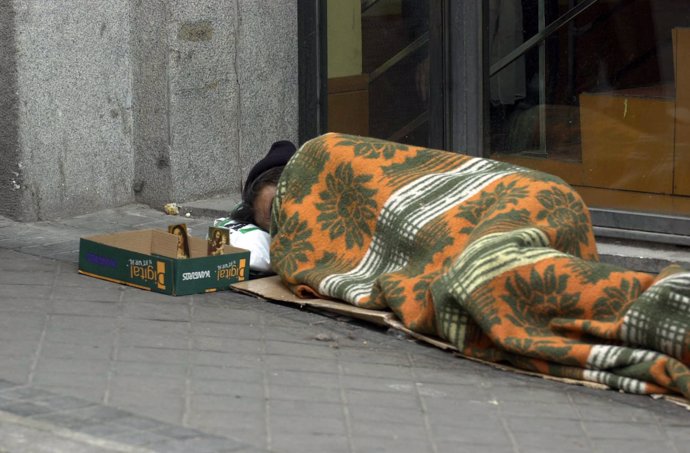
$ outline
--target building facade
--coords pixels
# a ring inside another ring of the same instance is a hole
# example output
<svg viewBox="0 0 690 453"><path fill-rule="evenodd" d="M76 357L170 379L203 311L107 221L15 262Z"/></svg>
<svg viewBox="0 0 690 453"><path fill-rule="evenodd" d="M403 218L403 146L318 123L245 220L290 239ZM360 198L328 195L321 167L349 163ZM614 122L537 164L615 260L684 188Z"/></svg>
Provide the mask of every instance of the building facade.
<svg viewBox="0 0 690 453"><path fill-rule="evenodd" d="M158 206L221 195L238 196L243 176L274 140L287 139L300 143L323 132L336 131L371 136L507 161L557 174L576 188L590 207L598 235L690 245L690 17L685 0L216 0L174 1L13 0L0 6L0 214L24 221L62 217L135 202Z"/></svg>

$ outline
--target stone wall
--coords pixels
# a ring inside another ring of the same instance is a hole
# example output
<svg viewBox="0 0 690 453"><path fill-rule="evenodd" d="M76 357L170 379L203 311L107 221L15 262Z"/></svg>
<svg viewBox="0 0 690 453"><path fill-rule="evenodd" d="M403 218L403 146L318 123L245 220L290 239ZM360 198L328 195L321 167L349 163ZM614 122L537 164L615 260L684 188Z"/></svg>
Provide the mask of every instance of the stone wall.
<svg viewBox="0 0 690 453"><path fill-rule="evenodd" d="M0 213L13 213L21 211L21 197L22 193L19 189L23 182L20 168L18 134L19 134L18 115L19 103L17 85L16 50L14 27L15 14L12 5L7 2L0 2L0 9Z"/></svg>
<svg viewBox="0 0 690 453"><path fill-rule="evenodd" d="M244 176L254 161L261 157L275 139L297 139L297 0L262 2L251 0L123 0L16 0L0 7L0 108L0 155L4 163L0 172L0 213L20 220L52 219L140 201L157 207L169 201L183 202L218 195L238 193Z"/></svg>

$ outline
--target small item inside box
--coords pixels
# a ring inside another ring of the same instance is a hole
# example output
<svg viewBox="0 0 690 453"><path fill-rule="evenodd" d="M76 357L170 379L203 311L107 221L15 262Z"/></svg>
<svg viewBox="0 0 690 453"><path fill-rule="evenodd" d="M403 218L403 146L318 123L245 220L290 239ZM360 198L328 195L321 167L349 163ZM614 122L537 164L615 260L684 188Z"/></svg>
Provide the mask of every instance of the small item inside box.
<svg viewBox="0 0 690 453"><path fill-rule="evenodd" d="M213 227L209 227L207 238L208 238L208 247L207 251L209 256L212 255L219 255L223 254L223 246L230 244L229 235L229 230L226 228L220 228L211 226Z"/></svg>

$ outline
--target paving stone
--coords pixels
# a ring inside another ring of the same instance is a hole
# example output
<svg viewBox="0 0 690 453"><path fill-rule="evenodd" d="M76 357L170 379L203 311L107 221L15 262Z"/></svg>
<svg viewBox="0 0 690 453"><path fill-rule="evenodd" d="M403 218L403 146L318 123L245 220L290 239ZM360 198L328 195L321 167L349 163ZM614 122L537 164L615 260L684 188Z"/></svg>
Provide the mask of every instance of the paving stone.
<svg viewBox="0 0 690 453"><path fill-rule="evenodd" d="M122 332L126 335L130 332L136 332L155 335L185 335L190 331L190 327L188 321L172 321L154 320L132 319L128 319L122 328Z"/></svg>
<svg viewBox="0 0 690 453"><path fill-rule="evenodd" d="M440 441L436 443L436 451L440 453L474 453L483 451L493 453L514 453L517 451L521 451L514 448L514 446L496 445L491 445L487 446L483 443L477 444L459 444L455 442ZM526 450L530 453L535 453L534 449L530 450ZM553 449L548 451L553 453ZM563 450L554 450L559 452Z"/></svg>
<svg viewBox="0 0 690 453"><path fill-rule="evenodd" d="M158 444L151 446L155 451L159 451L165 453L186 453L190 452L201 453L211 453L241 451L261 451L255 447L251 447L239 442L219 437L215 437L205 436L207 437L179 440L171 440L167 442Z"/></svg>
<svg viewBox="0 0 690 453"><path fill-rule="evenodd" d="M37 371L37 376L44 376L50 374L59 374L72 375L74 379L78 376L90 378L96 375L105 377L106 374L110 367L110 363L108 359L109 351L101 351L98 355L94 354L90 357L79 356L79 351L86 349L76 345L71 345L65 344L65 348L63 352L64 357L52 357L49 355L42 356L38 362Z"/></svg>
<svg viewBox="0 0 690 453"><path fill-rule="evenodd" d="M443 425L448 424L448 420L459 418L464 425L479 427L487 424L496 422L506 418L497 407L489 402L473 401L468 401L462 404L457 400L435 401L425 401L425 405L428 417L432 425ZM537 416L537 414L530 414L530 416Z"/></svg>
<svg viewBox="0 0 690 453"><path fill-rule="evenodd" d="M52 255L46 257L57 261L61 261L67 263L73 263L78 261L79 257L78 251L69 251L67 252L63 252L51 254Z"/></svg>
<svg viewBox="0 0 690 453"><path fill-rule="evenodd" d="M40 338L33 339L27 340L22 339L0 340L0 357L24 357L31 356L35 353L40 342ZM3 360L0 358L0 364Z"/></svg>
<svg viewBox="0 0 690 453"><path fill-rule="evenodd" d="M338 389L340 388L338 375L328 373L291 371L274 371L269 373L268 378L271 385L275 384L290 385L305 386L329 389Z"/></svg>
<svg viewBox="0 0 690 453"><path fill-rule="evenodd" d="M260 314L253 311L237 309L225 306L221 307L206 307L197 305L193 315L193 319L195 323L226 323L242 325L257 325L260 319Z"/></svg>
<svg viewBox="0 0 690 453"><path fill-rule="evenodd" d="M166 436L169 438L182 440L191 438L200 437L200 431L180 426L170 424L166 424L160 428L152 431L160 435Z"/></svg>
<svg viewBox="0 0 690 453"><path fill-rule="evenodd" d="M195 379L191 385L191 393L197 395L223 395L227 396L260 399L264 399L264 386L262 382L249 382L222 380L217 380Z"/></svg>
<svg viewBox="0 0 690 453"><path fill-rule="evenodd" d="M366 407L370 405L374 402L379 408L394 409L420 409L420 401L416 394L412 393L385 393L362 390L354 389L349 389L344 392L349 406L362 406Z"/></svg>
<svg viewBox="0 0 690 453"><path fill-rule="evenodd" d="M274 448L286 451L302 452L307 451L319 451L333 453L350 452L350 448L348 440L345 436L317 436L315 435L300 437L288 434L284 435L279 435L273 440Z"/></svg>
<svg viewBox="0 0 690 453"><path fill-rule="evenodd" d="M3 420L0 424L0 445L2 445L3 451L14 452L59 452L82 453L114 453L118 450L105 447L104 445L95 445L82 439L68 438L49 432ZM30 441L30 445L26 444Z"/></svg>
<svg viewBox="0 0 690 453"><path fill-rule="evenodd" d="M433 448L429 442L424 439L392 439L377 437L358 436L352 440L353 446L353 451L357 453L384 453L402 451L416 452L421 453L444 452L453 453L462 451L461 446L454 444L449 445L446 449ZM472 451L475 452L480 451L477 449Z"/></svg>
<svg viewBox="0 0 690 453"><path fill-rule="evenodd" d="M48 286L52 286L55 275L55 270L48 268L44 270L37 270L29 272L25 271L10 269L12 270L2 270L3 274L3 281L11 282L14 285L25 285Z"/></svg>
<svg viewBox="0 0 690 453"><path fill-rule="evenodd" d="M53 314L50 318L48 326L49 331L78 330L84 332L91 332L100 334L112 332L116 329L116 318L112 316L91 316L79 315Z"/></svg>
<svg viewBox="0 0 690 453"><path fill-rule="evenodd" d="M130 413L130 414L123 416L112 421L112 423L122 426L131 430L162 430L170 426L169 424L153 419L139 416Z"/></svg>
<svg viewBox="0 0 690 453"><path fill-rule="evenodd" d="M88 407L95 404L86 400L67 396L57 395L50 393L54 396L48 396L43 399L36 400L38 403L46 405L47 407L56 412L66 411Z"/></svg>
<svg viewBox="0 0 690 453"><path fill-rule="evenodd" d="M260 411L256 408L252 408L248 411L234 410L213 411L205 410L196 410L190 417L190 425L196 427L201 426L222 427L225 431L224 435L235 437L237 432L244 431L252 431L256 429L261 429L262 433L266 433L265 423L266 417L261 405L262 410Z"/></svg>
<svg viewBox="0 0 690 453"><path fill-rule="evenodd" d="M313 415L300 412L296 412L292 414L276 414L272 410L269 417L271 433L274 438L278 435L288 436L292 434L302 437L313 435L326 435L347 436L347 425L341 410L340 416L326 417Z"/></svg>
<svg viewBox="0 0 690 453"><path fill-rule="evenodd" d="M26 298L15 298L3 297L2 304L0 304L0 312L14 312L18 311L37 312L43 313L47 312L48 307L50 304L50 300L43 298L38 299Z"/></svg>
<svg viewBox="0 0 690 453"><path fill-rule="evenodd" d="M182 423L184 412L184 403L182 399L159 398L151 397L146 398L140 394L129 394L124 395L119 398L113 398L110 404L119 407L125 408L129 411L141 416L153 418L160 421L178 425Z"/></svg>
<svg viewBox="0 0 690 453"><path fill-rule="evenodd" d="M28 417L53 412L50 408L30 402L6 400L2 399L0 402L0 410L14 414L23 417Z"/></svg>
<svg viewBox="0 0 690 453"><path fill-rule="evenodd" d="M292 400L276 400L269 403L269 407L271 415L276 416L302 415L315 418L342 418L343 414L343 408L341 402L335 403L315 402Z"/></svg>
<svg viewBox="0 0 690 453"><path fill-rule="evenodd" d="M312 387L292 385L283 385L274 383L270 386L271 400L285 400L311 402L334 403L340 403L342 400L342 393L341 389ZM353 401L349 401L351 405Z"/></svg>
<svg viewBox="0 0 690 453"><path fill-rule="evenodd" d="M62 395L85 399L91 401L101 401L107 386L107 378L104 376L86 376L74 374L54 373L53 374L37 375L32 384Z"/></svg>
<svg viewBox="0 0 690 453"><path fill-rule="evenodd" d="M492 389L497 400L503 402L513 402L518 403L522 402L529 403L541 403L550 404L559 403L569 405L570 403L570 399L567 393L554 392L553 388L549 389L522 389L519 391L505 391L497 392L496 389Z"/></svg>
<svg viewBox="0 0 690 453"><path fill-rule="evenodd" d="M184 349L149 347L122 347L119 351L119 360L126 361L140 362L154 364L158 363L167 364L184 364L188 363L190 352Z"/></svg>
<svg viewBox="0 0 690 453"><path fill-rule="evenodd" d="M109 285L98 288L98 290L86 291L79 287L58 285L53 291L53 298L58 299L75 300L95 302L108 302L115 303L119 302L122 297L123 287L111 284Z"/></svg>
<svg viewBox="0 0 690 453"><path fill-rule="evenodd" d="M583 420L598 421L606 421L617 420L623 422L643 423L654 422L655 418L654 413L640 408L628 407L617 405L606 405L602 406L582 404L574 405L578 415L574 416Z"/></svg>
<svg viewBox="0 0 690 453"><path fill-rule="evenodd" d="M240 440L242 442L250 446L241 448L237 451L242 452L247 451L267 451L266 438L266 432L263 426L254 426L247 429L238 429L236 426L229 430L227 426L214 426L204 430L204 432L224 437L229 437Z"/></svg>
<svg viewBox="0 0 690 453"><path fill-rule="evenodd" d="M443 369L437 369L422 367L418 366L413 360L414 368L413 367L414 379L418 382L426 384L439 384L462 385L474 385L479 384L484 381L484 377L479 373L461 366L457 368ZM448 359L455 360L450 358L450 356Z"/></svg>
<svg viewBox="0 0 690 453"><path fill-rule="evenodd" d="M350 376L346 375L341 377L342 386L347 389L360 389L381 392L414 392L414 384L408 380L402 379L398 375L387 377Z"/></svg>
<svg viewBox="0 0 690 453"><path fill-rule="evenodd" d="M389 423L385 421L366 421L354 419L351 422L353 437L377 437L396 440L401 439L410 439L414 440L426 438L426 432L423 424L411 424Z"/></svg>
<svg viewBox="0 0 690 453"><path fill-rule="evenodd" d="M2 367L0 367L0 378L17 382L26 382L30 373L32 364L32 358L30 357L21 358L11 357L10 358L4 357L0 357L2 361Z"/></svg>
<svg viewBox="0 0 690 453"><path fill-rule="evenodd" d="M215 394L193 394L189 396L189 408L191 412L200 411L207 411L228 412L233 410L237 410L247 412L254 410L258 410L263 412L266 405L266 402L264 398L244 396L239 394L242 391L239 391L234 394L227 395Z"/></svg>
<svg viewBox="0 0 690 453"><path fill-rule="evenodd" d="M41 401L47 398L52 398L56 395L52 393L44 390L26 386L10 386L0 391L0 396L5 399L10 400L16 400L23 401L28 400L37 401Z"/></svg>
<svg viewBox="0 0 690 453"><path fill-rule="evenodd" d="M236 339L232 338L201 336L194 336L193 341L193 346L195 350L202 351L229 352L252 354L261 354L265 348L265 342L259 339L253 340Z"/></svg>
<svg viewBox="0 0 690 453"><path fill-rule="evenodd" d="M627 423L605 422L602 421L596 422L583 421L585 431L592 439L623 439L632 440L636 439L645 440L656 440L661 442L667 437L660 429L658 425L650 423Z"/></svg>
<svg viewBox="0 0 690 453"><path fill-rule="evenodd" d="M48 244L43 244L35 246L18 247L16 250L20 252L39 256L52 257L58 254L69 252L78 252L78 245L72 240L63 240L65 241Z"/></svg>
<svg viewBox="0 0 690 453"><path fill-rule="evenodd" d="M40 414L34 416L33 419L57 427L85 433L90 431L90 427L99 427L109 422L105 422L96 420L92 421L77 414L72 414L69 412L50 412L46 413Z"/></svg>
<svg viewBox="0 0 690 453"><path fill-rule="evenodd" d="M179 364L161 363L134 362L119 360L112 364L113 368L113 380L120 376L133 377L141 376L148 377L162 377L179 376L182 380L186 374L187 365L183 363Z"/></svg>
<svg viewBox="0 0 690 453"><path fill-rule="evenodd" d="M70 343L52 342L48 342L43 345L41 353L44 360L53 359L69 359L69 366L74 366L75 361L80 362L88 361L88 365L92 364L91 360L102 361L107 361L110 356L112 348L108 345L97 345ZM92 366L76 366L79 369L90 369Z"/></svg>
<svg viewBox="0 0 690 453"><path fill-rule="evenodd" d="M128 445L143 446L161 445L170 441L170 435L166 433L160 433L152 431L121 431L111 438L113 438L120 442Z"/></svg>
<svg viewBox="0 0 690 453"><path fill-rule="evenodd" d="M268 369L272 371L298 371L309 372L332 373L337 373L338 366L336 361L323 358L315 358L278 355L266 355L264 361Z"/></svg>
<svg viewBox="0 0 690 453"><path fill-rule="evenodd" d="M42 332L45 321L45 316L39 313L19 312L20 313L15 313L11 316L0 317L0 329L3 334L3 338L15 338L24 339L32 337L37 332Z"/></svg>
<svg viewBox="0 0 690 453"><path fill-rule="evenodd" d="M222 380L242 382L260 382L263 378L263 371L256 367L249 368L239 367L233 364L208 365L210 366L198 365L194 366L191 370L191 374L193 378L197 378L203 380Z"/></svg>
<svg viewBox="0 0 690 453"><path fill-rule="evenodd" d="M69 329L62 330L54 329L49 329L45 331L44 343L56 342L66 344L88 345L104 347L111 347L118 330L114 328L115 329L104 331Z"/></svg>
<svg viewBox="0 0 690 453"><path fill-rule="evenodd" d="M121 425L113 421L112 422L108 422L83 426L75 423L75 426L71 427L73 429L78 429L79 432L85 434L99 438L106 438L119 441L118 437L124 433L132 431L132 429Z"/></svg>
<svg viewBox="0 0 690 453"><path fill-rule="evenodd" d="M491 446L511 446L511 439L509 435L501 425L489 423L484 426L478 426L466 425L460 421L453 424L432 424L432 431L436 440L440 442L455 442L459 444L467 444ZM547 432L544 430L540 430L536 429L529 434L536 432Z"/></svg>
<svg viewBox="0 0 690 453"><path fill-rule="evenodd" d="M189 308L187 305L175 304L165 304L144 302L126 304L124 311L124 316L128 318L151 319L155 320L176 321L188 321L190 318Z"/></svg>
<svg viewBox="0 0 690 453"><path fill-rule="evenodd" d="M690 451L690 431L686 426L681 427L675 426L665 426L662 428L668 439L680 450L679 446L684 446L684 451Z"/></svg>
<svg viewBox="0 0 690 453"><path fill-rule="evenodd" d="M374 398L369 406L349 406L350 415L355 419L362 421L369 421L373 422L380 421L388 423L394 423L404 425L424 425L424 414L420 407L407 409L399 408L380 407Z"/></svg>
<svg viewBox="0 0 690 453"><path fill-rule="evenodd" d="M509 417L514 416L519 416L527 413L536 415L541 418L544 417L570 419L576 420L580 418L570 405L559 404L555 402L542 403L528 402L498 401L502 413Z"/></svg>
<svg viewBox="0 0 690 453"><path fill-rule="evenodd" d="M270 341L266 343L266 353L269 355L295 357L322 360L327 360L332 361L338 358L338 351L330 345L325 344L309 345L301 344L298 346L292 343L276 341Z"/></svg>
<svg viewBox="0 0 690 453"><path fill-rule="evenodd" d="M589 440L586 436L576 435L571 436L556 433L546 432L542 430L536 430L530 433L526 432L517 432L513 433L513 437L520 446L525 449L530 449L536 447L547 449L551 448L554 451L561 449L568 450L587 450L591 451L592 447ZM548 435L543 434L548 433Z"/></svg>
<svg viewBox="0 0 690 453"><path fill-rule="evenodd" d="M189 303L186 297L178 297L165 294L151 292L131 287L124 287L123 296L124 294L124 301L128 304L153 303L163 303L169 305L185 305Z"/></svg>
<svg viewBox="0 0 690 453"><path fill-rule="evenodd" d="M342 365L344 374L355 376L378 377L387 378L385 377L394 376L399 378L408 379L412 379L412 372L408 364L394 365L370 364L346 363Z"/></svg>
<svg viewBox="0 0 690 453"><path fill-rule="evenodd" d="M121 347L148 347L164 349L178 349L180 350L187 349L189 342L189 337L185 334L155 334L139 332L128 332L125 334L120 335L119 343Z"/></svg>
<svg viewBox="0 0 690 453"><path fill-rule="evenodd" d="M218 337L248 340L260 340L264 338L263 334L258 327L251 325L202 322L194 322L194 330L195 334L201 336Z"/></svg>
<svg viewBox="0 0 690 453"><path fill-rule="evenodd" d="M111 394L115 397L115 395L131 393L135 392L144 395L165 395L178 396L184 393L185 389L185 381L183 377L179 375L167 377L163 376L128 376L118 375L112 378L110 385Z"/></svg>
<svg viewBox="0 0 690 453"><path fill-rule="evenodd" d="M507 424L511 431L516 432L532 432L540 430L551 433L555 433L563 435L584 436L587 434L583 430L582 422L578 420L558 418L540 417L511 417L506 420Z"/></svg>
<svg viewBox="0 0 690 453"><path fill-rule="evenodd" d="M50 314L77 314L87 316L103 316L114 317L119 315L122 310L121 306L118 302L108 301L103 302L97 301L80 301L71 299L55 299L51 305Z"/></svg>
<svg viewBox="0 0 690 453"><path fill-rule="evenodd" d="M222 366L227 365L239 367L256 367L262 362L262 358L260 355L248 353L241 353L217 351L196 351L190 351L189 355L191 363L195 365L210 366Z"/></svg>

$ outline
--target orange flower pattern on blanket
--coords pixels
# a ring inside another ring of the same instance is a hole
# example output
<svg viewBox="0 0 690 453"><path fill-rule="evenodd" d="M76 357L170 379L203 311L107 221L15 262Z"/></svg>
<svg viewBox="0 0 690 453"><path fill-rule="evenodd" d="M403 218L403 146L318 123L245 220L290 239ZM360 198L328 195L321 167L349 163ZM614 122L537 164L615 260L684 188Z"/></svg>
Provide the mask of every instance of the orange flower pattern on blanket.
<svg viewBox="0 0 690 453"><path fill-rule="evenodd" d="M361 307L392 310L408 328L421 333L438 335L456 345L465 354L487 360L509 362L518 367L549 374L603 383L615 388L637 393L678 392L690 397L690 273L675 268L657 277L599 263L588 210L578 195L558 177L496 161L367 138L328 133L303 145L287 166L281 178L273 208L271 256L274 269L297 295L338 299Z"/></svg>

